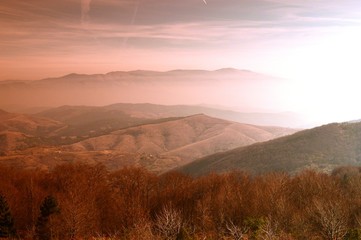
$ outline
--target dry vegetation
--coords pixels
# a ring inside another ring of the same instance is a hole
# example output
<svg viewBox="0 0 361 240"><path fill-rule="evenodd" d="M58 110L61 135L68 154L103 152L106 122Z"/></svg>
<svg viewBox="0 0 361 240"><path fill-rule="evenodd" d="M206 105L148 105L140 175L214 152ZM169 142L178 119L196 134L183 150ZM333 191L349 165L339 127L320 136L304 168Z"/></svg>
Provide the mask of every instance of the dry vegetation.
<svg viewBox="0 0 361 240"><path fill-rule="evenodd" d="M4 164L20 168L34 168L51 169L56 165L66 162L85 162L92 163L96 162L104 164L109 170L115 170L128 165L135 165L142 166L152 171L160 173L185 164L199 158L216 152L228 150L233 148L271 139L293 133L297 130L285 128L257 126L232 122L206 116L201 114L180 118L154 119L147 124L139 125L147 120L135 119L121 112L99 107L62 107L54 110L49 110L45 116L37 117L32 116L0 112L0 161ZM14 125L14 119L22 119L21 124ZM53 116L55 120L43 118ZM134 127L126 127L130 124Z"/></svg>
<svg viewBox="0 0 361 240"><path fill-rule="evenodd" d="M278 138L267 142L254 144L250 146L242 147L223 152L210 155L198 160L194 161L179 170L185 173L195 175L207 174L210 172L225 172L235 170L246 170L258 174L269 172L280 171L291 173L296 173L305 169L312 169L330 173L334 168L347 165L360 166L361 160L361 122L355 123L334 123L298 132L289 136Z"/></svg>
<svg viewBox="0 0 361 240"><path fill-rule="evenodd" d="M143 125L135 127L128 128L97 137L78 142L68 147L69 151L78 152L101 151L107 150L107 151L123 153L145 153L149 155L156 155L158 159L173 159L177 158L177 162L169 164L160 168L161 172L190 162L198 158L211 154L258 142L270 140L276 137L294 133L296 130L284 128L255 126L251 125L232 122L209 117L205 115L200 114L183 118L170 120L159 123Z"/></svg>
<svg viewBox="0 0 361 240"><path fill-rule="evenodd" d="M361 172L359 168L343 168L336 170L330 175L308 171L303 172L291 177L285 174L272 174L252 176L242 172L236 172L220 175L212 174L199 178L193 178L174 172L159 176L140 168L124 168L115 172L109 172L101 165L68 164L59 166L50 172L18 170L0 167L0 188L1 194L8 204L17 236L22 239L113 239L299 239L360 239L361 219Z"/></svg>

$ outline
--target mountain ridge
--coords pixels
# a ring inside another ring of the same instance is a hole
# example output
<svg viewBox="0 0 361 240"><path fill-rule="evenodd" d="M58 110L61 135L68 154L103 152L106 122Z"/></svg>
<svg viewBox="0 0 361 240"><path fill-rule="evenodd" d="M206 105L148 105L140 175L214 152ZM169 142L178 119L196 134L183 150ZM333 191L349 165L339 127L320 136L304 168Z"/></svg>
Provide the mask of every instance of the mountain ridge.
<svg viewBox="0 0 361 240"><path fill-rule="evenodd" d="M157 156L161 159L169 158L181 165L198 157L207 155L212 152L218 151L222 151L242 145L247 145L259 141L268 140L286 132L284 129L277 129L270 127L261 127L245 124L235 123L220 119L212 118L203 114L199 114L160 123L152 123L128 128L110 133L110 134L88 139L68 146L71 151L120 151L128 154L133 153L151 155ZM289 134L297 131L289 129Z"/></svg>
<svg viewBox="0 0 361 240"><path fill-rule="evenodd" d="M239 74L252 74L260 76L266 76L266 75L248 70L244 70L233 68L222 68L214 70L190 69L175 69L164 71L144 70L138 69L140 70L118 71L112 71L104 73L89 74L83 73L71 73L67 74L57 77L50 77L34 80L6 80L0 81L0 83L4 83L19 82L23 83L23 82L27 83L40 81L55 80L74 78L85 78L94 77L99 78L110 76L158 76L186 74L209 74L216 73ZM267 76L270 77L272 76Z"/></svg>
<svg viewBox="0 0 361 240"><path fill-rule="evenodd" d="M74 73L59 77L30 81L7 83L0 84L0 108L13 112L15 108L33 108L46 107L53 108L58 106L67 105L103 106L119 102L128 103L150 103L162 105L195 105L200 103L209 104L217 104L225 106L234 106L240 109L258 109L265 104L271 105L269 99L274 98L279 98L280 85L285 81L271 76L244 70L226 69L220 69L215 71L199 70L174 70L165 72L145 71L111 72L104 74L78 74ZM273 112L278 110L278 106L266 106Z"/></svg>
<svg viewBox="0 0 361 240"><path fill-rule="evenodd" d="M118 168L122 166L133 165L142 166L156 172L163 172L191 161L197 158L219 151L224 151L239 146L270 139L281 135L293 133L298 130L291 129L249 125L232 122L226 120L213 118L202 114L197 114L191 116L168 119L161 119L154 122L117 130L109 133L83 139L75 138L75 143L56 145L46 145L42 144L22 150L15 150L6 154L0 160L5 164L31 167L50 168L62 162L67 161L97 162L105 164L110 169ZM13 135L4 135L5 140L9 142L17 136Z"/></svg>
<svg viewBox="0 0 361 240"><path fill-rule="evenodd" d="M181 167L180 171L190 174L199 175L205 174L213 171L218 172L225 172L233 170L245 170L256 174L277 171L295 173L307 168L328 172L337 167L345 165L361 165L361 123L332 123L326 125L298 132L297 133L261 143L256 143L252 145L238 148L221 153L218 153L196 160L188 165Z"/></svg>
<svg viewBox="0 0 361 240"><path fill-rule="evenodd" d="M205 114L212 117L243 123L257 125L270 126L293 127L298 125L302 125L301 119L295 114L287 112L279 113L247 113L230 110L226 110L196 105L166 105L146 103L116 103L108 105L95 107L91 108L103 108L109 110L113 110L122 111L132 117L139 118L148 118L152 119L156 118L183 117L201 113ZM79 108L82 106L61 106L61 107L50 109L37 114L41 116L46 116L52 118L47 113L55 112L62 109L71 108ZM83 106L83 108L87 108L90 106ZM58 120L60 119L54 118Z"/></svg>

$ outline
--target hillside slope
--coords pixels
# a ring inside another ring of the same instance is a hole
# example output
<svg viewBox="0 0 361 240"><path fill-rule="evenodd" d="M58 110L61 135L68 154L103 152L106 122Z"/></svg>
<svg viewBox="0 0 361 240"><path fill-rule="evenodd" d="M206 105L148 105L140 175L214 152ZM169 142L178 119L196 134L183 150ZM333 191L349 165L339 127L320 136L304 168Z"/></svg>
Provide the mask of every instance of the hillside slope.
<svg viewBox="0 0 361 240"><path fill-rule="evenodd" d="M65 162L74 162L103 163L111 170L115 170L122 166L131 165L143 166L152 171L157 172L163 172L182 165L201 157L221 151L227 150L261 141L266 141L273 138L293 133L297 130L285 128L257 126L237 123L209 117L205 115L200 114L187 117L174 119L160 120L156 123L142 125L123 129L99 136L86 139L70 145L54 146L40 146L20 151L15 151L1 158L0 161L5 164L17 167L25 167L46 169Z"/></svg>
<svg viewBox="0 0 361 240"><path fill-rule="evenodd" d="M0 110L0 132L5 131L21 132L21 133L39 136L45 135L49 135L63 127L65 124L55 120L39 117L23 114L10 113L2 110Z"/></svg>
<svg viewBox="0 0 361 240"><path fill-rule="evenodd" d="M2 110L0 110L0 154L3 155L9 151L16 150L20 150L31 147L43 142L45 142L40 139L50 138L56 135L59 130L63 129L66 125L58 121L50 119L23 114L10 113Z"/></svg>
<svg viewBox="0 0 361 240"><path fill-rule="evenodd" d="M97 136L109 133L113 131L128 127L152 122L155 119L151 119L139 117L134 117L121 109L113 109L105 107L89 106L60 106L62 107L53 108L36 114L36 116L43 117L66 123L67 127L58 132L58 135L67 136Z"/></svg>
<svg viewBox="0 0 361 240"><path fill-rule="evenodd" d="M195 161L179 169L187 174L199 175L211 172L224 172L234 170L244 170L256 173L261 173L275 171L283 171L293 173L306 168L310 168L328 172L337 166L350 165L361 165L361 123L334 123L312 129L299 132L292 135L280 138L263 143L258 143L250 146L234 149L226 152L214 154Z"/></svg>
<svg viewBox="0 0 361 240"><path fill-rule="evenodd" d="M163 159L167 157L171 159L177 158L177 166L190 162L195 159L201 157L217 152L224 151L237 147L252 144L256 142L265 141L288 134L294 133L297 130L271 127L262 127L232 122L209 117L201 114L183 118L155 124L143 125L113 132L109 134L89 139L70 145L68 149L72 151L86 152L87 151L112 151L126 153L136 153L151 156L156 156Z"/></svg>

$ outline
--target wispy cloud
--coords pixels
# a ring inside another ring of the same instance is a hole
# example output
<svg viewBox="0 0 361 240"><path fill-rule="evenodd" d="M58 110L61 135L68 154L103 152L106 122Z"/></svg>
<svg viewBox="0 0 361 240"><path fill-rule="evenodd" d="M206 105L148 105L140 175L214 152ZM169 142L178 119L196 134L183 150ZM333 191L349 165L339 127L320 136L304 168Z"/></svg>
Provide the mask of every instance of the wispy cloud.
<svg viewBox="0 0 361 240"><path fill-rule="evenodd" d="M85 55L99 56L99 59L106 59L108 53L113 55L112 59L129 58L131 52L144 56L164 54L159 61L170 62L181 62L182 59L170 59L166 56L175 53L185 55L198 52L204 54L213 52L224 53L225 58L238 57L237 62L253 62L260 53L283 51L288 45L292 47L310 43L321 36L336 35L343 29L358 28L361 24L361 14L356 10L361 8L361 2L346 0L341 4L322 0L309 1L267 0L248 0L244 1L234 0L209 0L206 7L204 2L191 0L176 1L104 0L100 1L90 0L73 0L55 1L32 0L31 2L24 0L11 1L7 0L0 5L0 49L3 59L28 58L39 56L43 59L62 56L85 59L83 64L87 64ZM213 59L202 55L201 59L213 65L219 64L221 57ZM187 64L188 59L182 61ZM135 69L143 66L134 66Z"/></svg>

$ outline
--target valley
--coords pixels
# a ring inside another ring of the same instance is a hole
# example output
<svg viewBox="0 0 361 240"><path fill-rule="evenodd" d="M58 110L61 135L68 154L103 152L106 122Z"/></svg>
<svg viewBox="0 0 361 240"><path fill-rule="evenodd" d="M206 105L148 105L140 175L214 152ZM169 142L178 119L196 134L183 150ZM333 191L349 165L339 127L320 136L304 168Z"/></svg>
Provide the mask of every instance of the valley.
<svg viewBox="0 0 361 240"><path fill-rule="evenodd" d="M95 164L100 163L113 171L126 166L138 166L159 174L172 170L177 170L196 176L214 172L221 173L236 170L246 171L256 174L279 171L293 174L304 169L314 169L325 172L331 172L334 168L344 165L358 165L360 160L358 130L358 122L331 124L300 131L310 124L298 114L289 112L238 111L230 107L230 101L241 109L258 109L248 104L250 102L257 103L258 108L271 99L275 102L281 100L277 94L284 80L250 71L227 68L210 71L200 70L146 71L144 70L111 72L104 74L70 74L60 77L29 81L0 81L0 107L5 108L0 113L0 162L9 166L49 170L60 164L71 162L77 162ZM256 102L253 95L256 91L258 95Z"/></svg>
<svg viewBox="0 0 361 240"><path fill-rule="evenodd" d="M361 107L360 80L361 0L317 1L255 0L247 1L195 0L176 1L154 0L73 0L57 1L35 0L2 0L0 7L0 239L49 240L361 240Z"/></svg>

